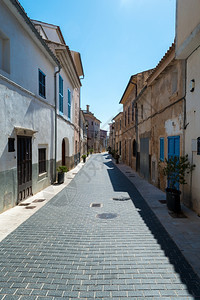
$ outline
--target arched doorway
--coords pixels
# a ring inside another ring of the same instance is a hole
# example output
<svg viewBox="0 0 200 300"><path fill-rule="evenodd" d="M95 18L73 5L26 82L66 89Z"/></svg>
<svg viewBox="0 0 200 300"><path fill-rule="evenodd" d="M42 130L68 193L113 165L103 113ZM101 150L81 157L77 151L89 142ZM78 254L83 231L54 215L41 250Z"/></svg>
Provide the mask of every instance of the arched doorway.
<svg viewBox="0 0 200 300"><path fill-rule="evenodd" d="M65 137L64 139L63 137L62 144L62 165L68 166L66 167L69 169L71 169L71 165L70 158L69 153L70 155L69 143L69 139Z"/></svg>
<svg viewBox="0 0 200 300"><path fill-rule="evenodd" d="M63 138L62 145L62 165L65 165L65 141Z"/></svg>

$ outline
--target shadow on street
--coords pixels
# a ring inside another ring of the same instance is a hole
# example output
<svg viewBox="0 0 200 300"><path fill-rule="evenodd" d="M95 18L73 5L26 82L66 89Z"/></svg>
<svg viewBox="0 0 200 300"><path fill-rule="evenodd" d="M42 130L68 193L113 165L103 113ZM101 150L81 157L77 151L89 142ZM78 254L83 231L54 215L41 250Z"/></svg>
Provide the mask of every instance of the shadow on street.
<svg viewBox="0 0 200 300"><path fill-rule="evenodd" d="M112 161L108 161L110 162L104 163L110 169L107 169L114 191L119 192L124 192L128 193L133 203L137 209L139 214L146 224L157 241L157 242L161 247L165 254L165 256L169 258L170 263L174 266L174 270L178 273L181 280L186 286L188 291L195 299L200 298L200 279L186 260L181 252L175 243L170 237L168 233L160 222L156 216L147 204L144 199L135 187L129 180L115 165ZM106 158L111 158L108 154Z"/></svg>

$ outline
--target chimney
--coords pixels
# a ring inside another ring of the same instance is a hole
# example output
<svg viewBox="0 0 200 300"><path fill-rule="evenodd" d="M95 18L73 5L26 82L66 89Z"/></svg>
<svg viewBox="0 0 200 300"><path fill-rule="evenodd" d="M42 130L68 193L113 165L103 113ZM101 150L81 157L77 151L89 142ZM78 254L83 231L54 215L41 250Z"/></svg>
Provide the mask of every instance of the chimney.
<svg viewBox="0 0 200 300"><path fill-rule="evenodd" d="M86 105L86 109L88 113L89 111L89 105Z"/></svg>

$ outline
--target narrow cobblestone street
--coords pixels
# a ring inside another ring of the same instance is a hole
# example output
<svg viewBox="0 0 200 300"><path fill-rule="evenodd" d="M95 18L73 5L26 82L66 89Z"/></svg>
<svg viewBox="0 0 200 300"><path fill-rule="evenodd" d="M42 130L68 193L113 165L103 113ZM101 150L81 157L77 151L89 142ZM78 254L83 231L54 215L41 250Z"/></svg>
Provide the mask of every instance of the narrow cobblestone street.
<svg viewBox="0 0 200 300"><path fill-rule="evenodd" d="M0 245L0 299L53 299L63 298L68 299L144 299L195 299L200 298L200 281L177 247L135 187L119 170L112 162L108 155L96 154L91 157L67 187L3 240Z"/></svg>

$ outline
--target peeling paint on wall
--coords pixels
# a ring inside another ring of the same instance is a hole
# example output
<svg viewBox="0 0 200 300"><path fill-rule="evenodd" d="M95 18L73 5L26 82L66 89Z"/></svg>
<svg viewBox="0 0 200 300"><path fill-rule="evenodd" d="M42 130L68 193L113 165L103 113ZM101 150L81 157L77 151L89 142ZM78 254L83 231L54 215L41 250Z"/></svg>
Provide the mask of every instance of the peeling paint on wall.
<svg viewBox="0 0 200 300"><path fill-rule="evenodd" d="M182 115L177 116L179 117L173 119L169 119L166 121L165 122L165 126L166 134L169 136L177 135L182 133Z"/></svg>

